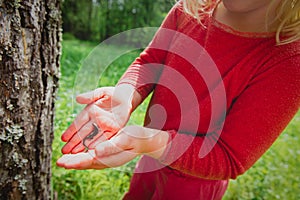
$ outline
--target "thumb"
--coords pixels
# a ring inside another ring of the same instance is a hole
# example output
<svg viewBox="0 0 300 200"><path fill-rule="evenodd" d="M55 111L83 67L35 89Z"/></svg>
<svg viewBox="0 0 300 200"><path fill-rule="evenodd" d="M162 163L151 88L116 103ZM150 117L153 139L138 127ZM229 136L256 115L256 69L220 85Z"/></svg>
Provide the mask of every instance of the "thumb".
<svg viewBox="0 0 300 200"><path fill-rule="evenodd" d="M119 147L111 141L108 140L108 141L103 142L97 145L95 149L95 154L97 158L106 157L123 151L125 150Z"/></svg>
<svg viewBox="0 0 300 200"><path fill-rule="evenodd" d="M110 87L106 87L104 88L99 88L97 89L86 93L80 94L76 97L76 101L81 104L89 104L95 102L100 99L105 97L105 96L109 95L108 92L110 89Z"/></svg>

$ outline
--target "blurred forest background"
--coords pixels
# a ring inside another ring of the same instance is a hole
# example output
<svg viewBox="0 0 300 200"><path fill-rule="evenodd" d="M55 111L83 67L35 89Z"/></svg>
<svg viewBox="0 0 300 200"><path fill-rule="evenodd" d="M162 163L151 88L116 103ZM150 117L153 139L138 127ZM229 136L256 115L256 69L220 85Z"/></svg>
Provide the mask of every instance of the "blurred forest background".
<svg viewBox="0 0 300 200"><path fill-rule="evenodd" d="M62 13L63 17L63 30L65 34L65 38L71 35L81 40L102 41L110 37L123 31L135 28L146 27L150 26L155 27L159 26L165 15L174 4L176 0L64 0L63 3Z"/></svg>
<svg viewBox="0 0 300 200"><path fill-rule="evenodd" d="M175 4L175 0L63 0L63 49L61 60L61 72L60 85L56 102L55 135L53 146L52 175L52 183L53 199L80 200L98 199L109 200L121 199L123 195L128 189L129 183L136 160L125 166L115 169L75 171L58 168L55 163L61 155L61 149L64 144L60 139L62 132L68 127L80 110L76 110L73 102L74 86L78 71L82 66L84 60L99 43L110 37L123 31L139 27L159 26L171 7ZM278 199L293 200L300 199L300 173L299 169L300 163L300 137L299 133L300 127L300 111L291 123L267 153L248 171L243 175L231 181L224 200L271 200ZM137 50L122 56L112 63L101 76L100 86L114 85L130 64L139 54L141 50ZM147 101L135 111L129 123L142 124ZM107 52L114 52L123 47L113 45L108 47ZM124 39L136 40L135 43L139 43L137 39L133 37ZM82 90L87 89L83 86Z"/></svg>

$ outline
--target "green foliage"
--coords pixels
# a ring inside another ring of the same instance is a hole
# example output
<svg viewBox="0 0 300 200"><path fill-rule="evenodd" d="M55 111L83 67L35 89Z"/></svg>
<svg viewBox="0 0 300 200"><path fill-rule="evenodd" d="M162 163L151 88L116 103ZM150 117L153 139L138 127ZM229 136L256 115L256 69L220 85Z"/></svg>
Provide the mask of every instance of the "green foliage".
<svg viewBox="0 0 300 200"><path fill-rule="evenodd" d="M63 36L63 40L76 40L76 38L73 34L69 33L64 33Z"/></svg>
<svg viewBox="0 0 300 200"><path fill-rule="evenodd" d="M55 136L53 147L52 185L55 196L59 199L77 200L102 199L100 200L120 199L127 190L135 163L134 161L125 166L115 169L95 170L77 171L58 168L55 164L56 160L61 156L60 150L64 144L60 139L60 135L71 123L78 112L72 102L74 81L83 60L97 44L90 42L84 42L76 40L67 40L63 42L63 53L61 61L61 74L60 86L56 103ZM299 134L300 124L300 112L292 122L265 155L249 170L245 174L230 182L229 188L224 199L229 200L267 200L280 199L291 200L300 199L300 173L298 167L300 164L300 138ZM110 65L103 75L99 83L101 86L114 85L129 65L139 53L139 51L135 51L122 56ZM133 124L142 124L142 123L148 100L134 113L130 123ZM109 47L111 51L121 47Z"/></svg>
<svg viewBox="0 0 300 200"><path fill-rule="evenodd" d="M126 0L64 0L62 12L63 18L63 28L65 33L70 33L80 39L87 40L102 41L110 37L123 31L139 27L147 27L152 26L156 27L160 25L165 15L174 4L176 0L158 0L154 1L150 0L140 0L138 1Z"/></svg>

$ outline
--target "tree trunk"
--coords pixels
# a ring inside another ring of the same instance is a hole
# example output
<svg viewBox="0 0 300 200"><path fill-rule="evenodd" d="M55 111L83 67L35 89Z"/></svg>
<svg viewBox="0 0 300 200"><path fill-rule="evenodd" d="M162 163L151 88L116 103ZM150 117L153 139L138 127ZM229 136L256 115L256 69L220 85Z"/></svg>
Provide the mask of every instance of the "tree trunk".
<svg viewBox="0 0 300 200"><path fill-rule="evenodd" d="M61 25L60 0L0 0L0 103L0 199L51 199L51 186L50 182L51 172L51 157L53 133L54 100L58 85L60 53Z"/></svg>

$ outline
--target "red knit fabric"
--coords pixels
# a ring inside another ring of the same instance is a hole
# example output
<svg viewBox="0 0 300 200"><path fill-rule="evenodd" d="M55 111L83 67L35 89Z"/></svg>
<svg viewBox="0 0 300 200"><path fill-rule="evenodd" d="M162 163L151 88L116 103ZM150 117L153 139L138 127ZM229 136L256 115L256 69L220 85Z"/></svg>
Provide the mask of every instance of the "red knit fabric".
<svg viewBox="0 0 300 200"><path fill-rule="evenodd" d="M118 84L128 83L136 87L144 99L154 90L147 114L145 124L152 128L157 128L168 131L174 140L170 140L170 145L160 160L160 162L181 173L204 179L215 180L225 180L236 177L243 173L253 165L272 144L297 112L300 104L300 41L280 46L276 46L274 37L267 34L240 33L236 31L229 31L228 27L219 23L211 16L207 16L203 21L204 27L198 23L196 19L184 13L182 6L179 2L169 13L151 43L132 64L121 79ZM198 52L196 48L191 47L183 40L178 40L178 35L166 34L164 28L180 32L193 39L204 48L205 52ZM196 66L191 65L185 58L169 51L157 49L157 45L164 49L175 49L187 53L191 57L203 57L203 62ZM203 158L199 158L199 152L205 138L213 145L211 151ZM209 74L210 58L214 61L221 77L221 81L217 76L203 77L203 74ZM149 112L151 106L161 104L167 115L165 120L160 109ZM195 100L188 91L190 86L194 92L197 102L191 102ZM221 91L224 86L226 99L222 98ZM200 112L200 120L196 119ZM204 72L199 74L198 69ZM153 63L166 65L154 65ZM214 106L214 110L212 114L212 106Z"/></svg>

